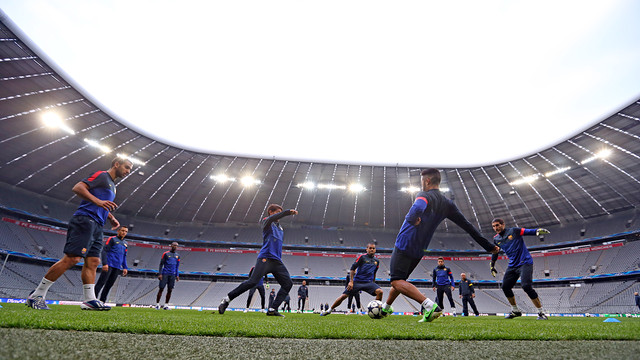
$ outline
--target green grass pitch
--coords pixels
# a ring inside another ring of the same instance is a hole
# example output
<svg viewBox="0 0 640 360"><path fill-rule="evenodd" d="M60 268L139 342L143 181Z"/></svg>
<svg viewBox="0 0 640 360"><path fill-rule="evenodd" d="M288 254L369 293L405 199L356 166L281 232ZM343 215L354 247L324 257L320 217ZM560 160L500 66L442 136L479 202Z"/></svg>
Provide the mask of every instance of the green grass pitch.
<svg viewBox="0 0 640 360"><path fill-rule="evenodd" d="M285 318L267 317L264 313L227 311L223 316L209 311L179 310L157 310L142 308L115 308L107 312L81 311L78 306L53 306L51 311L37 311L20 304L6 304L0 311L0 327L7 328L48 329L121 333L188 335L230 337L247 337L321 339L377 339L402 340L640 340L640 318L621 318L621 323L604 323L602 318L551 317L546 321L539 321L534 317L524 317L508 320L498 317L442 317L431 323L418 323L419 316L392 316L375 321L366 316L334 314L324 317L314 314L287 313Z"/></svg>
<svg viewBox="0 0 640 360"><path fill-rule="evenodd" d="M179 310L159 310L135 308L115 308L107 312L82 311L78 306L52 306L52 311L37 311L20 304L4 304L0 311L0 359L78 359L91 358L114 359L306 359L356 359L361 358L384 359L466 358L519 359L636 359L640 349L640 318L621 318L621 323L603 323L604 318L568 318L552 317L547 321L537 321L533 316L508 320L498 317L443 317L431 323L418 323L418 316L393 316L375 321L366 316L335 314L325 317L314 314L286 314L286 318L269 317L261 313L227 311L223 316L209 311Z"/></svg>

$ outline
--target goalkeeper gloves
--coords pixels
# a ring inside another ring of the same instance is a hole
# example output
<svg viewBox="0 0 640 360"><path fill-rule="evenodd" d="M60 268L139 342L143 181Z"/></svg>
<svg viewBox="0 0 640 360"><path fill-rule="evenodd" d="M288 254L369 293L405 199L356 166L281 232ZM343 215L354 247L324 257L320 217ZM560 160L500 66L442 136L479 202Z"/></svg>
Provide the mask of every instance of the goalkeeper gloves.
<svg viewBox="0 0 640 360"><path fill-rule="evenodd" d="M545 235L545 234L549 234L550 232L549 230L542 228L540 228L536 230L536 236Z"/></svg>
<svg viewBox="0 0 640 360"><path fill-rule="evenodd" d="M490 263L490 271L493 277L496 277L497 274L497 270L495 269L495 265L494 263Z"/></svg>

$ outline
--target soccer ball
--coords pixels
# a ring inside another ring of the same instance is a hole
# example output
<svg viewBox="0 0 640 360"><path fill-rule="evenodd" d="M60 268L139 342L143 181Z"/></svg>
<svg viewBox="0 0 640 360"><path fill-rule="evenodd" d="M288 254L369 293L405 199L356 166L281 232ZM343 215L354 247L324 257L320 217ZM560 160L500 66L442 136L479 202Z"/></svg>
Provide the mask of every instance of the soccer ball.
<svg viewBox="0 0 640 360"><path fill-rule="evenodd" d="M368 311L367 312L368 316L373 319L380 319L384 317L382 302L377 300L374 300L369 303L367 307Z"/></svg>

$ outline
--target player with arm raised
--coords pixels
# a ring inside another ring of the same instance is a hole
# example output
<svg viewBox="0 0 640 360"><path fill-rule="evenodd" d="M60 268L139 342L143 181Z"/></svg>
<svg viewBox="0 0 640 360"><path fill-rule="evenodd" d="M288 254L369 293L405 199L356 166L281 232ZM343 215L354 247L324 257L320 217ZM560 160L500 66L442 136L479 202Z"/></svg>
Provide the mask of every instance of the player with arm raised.
<svg viewBox="0 0 640 360"><path fill-rule="evenodd" d="M261 224L263 235L263 245L260 251L251 277L230 292L222 300L218 308L218 313L223 314L231 301L246 291L257 285L266 274L271 273L280 285L280 288L273 302L270 306L267 312L267 316L274 316L285 317L277 310L288 294L293 284L292 280L288 271L281 259L284 236L284 231L279 222L281 218L291 215L297 215L298 211L291 209L283 211L283 208L277 204L270 204L267 209L268 216L262 219Z"/></svg>
<svg viewBox="0 0 640 360"><path fill-rule="evenodd" d="M432 168L421 171L421 179L422 191L418 193L414 202L407 215L397 236L390 263L391 288L387 300L383 305L383 311L387 313L393 313L391 305L400 294L404 295L421 304L423 317L419 322L431 322L442 314L442 309L430 299L425 296L412 284L407 280L424 255L427 248L437 227L445 218L450 220L467 232L478 243L488 252L498 252L498 247L493 245L467 220L454 203L443 195L439 189L441 178L439 170Z"/></svg>
<svg viewBox="0 0 640 360"><path fill-rule="evenodd" d="M492 227L496 233L493 239L495 245L505 252L509 260L508 266L503 279L502 289L509 302L512 307L512 311L504 318L511 319L523 315L516 303L515 297L512 289L519 278L523 289L537 309L538 313L538 320L547 320L548 318L543 309L541 301L537 293L533 288L532 284L533 280L533 260L526 246L522 237L524 235L535 235L537 236L551 233L547 230L542 228L533 229L517 228L506 228L504 220L500 218L497 218L492 220ZM498 254L494 253L491 260L490 267L491 274L495 277L498 272L495 268L495 264L498 258Z"/></svg>

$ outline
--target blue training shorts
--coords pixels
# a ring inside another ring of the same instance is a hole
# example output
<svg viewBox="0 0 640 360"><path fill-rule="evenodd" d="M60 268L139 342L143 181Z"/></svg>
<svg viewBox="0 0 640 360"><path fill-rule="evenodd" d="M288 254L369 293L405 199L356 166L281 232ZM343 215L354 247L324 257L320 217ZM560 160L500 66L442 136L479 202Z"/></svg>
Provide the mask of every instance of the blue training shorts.
<svg viewBox="0 0 640 360"><path fill-rule="evenodd" d="M91 257L100 257L103 245L103 234L102 230L103 226L89 216L79 215L75 215L69 221L65 246L63 252L68 255L72 256Z"/></svg>
<svg viewBox="0 0 640 360"><path fill-rule="evenodd" d="M346 290L342 293L345 294L349 294L354 295L358 293L360 292L358 291L364 291L368 293L373 296L376 296L375 291L380 288L378 285L373 282L362 283L354 282L354 285L352 290L351 291L344 289Z"/></svg>
<svg viewBox="0 0 640 360"><path fill-rule="evenodd" d="M394 248L391 258L390 263L390 281L399 280L407 280L413 271L417 266L420 262L421 258L416 259L405 255L396 248Z"/></svg>
<svg viewBox="0 0 640 360"><path fill-rule="evenodd" d="M167 274L162 274L162 278L159 283L159 287L160 289L164 289L167 284L169 289L173 289L175 285L175 281L176 277L175 275Z"/></svg>

